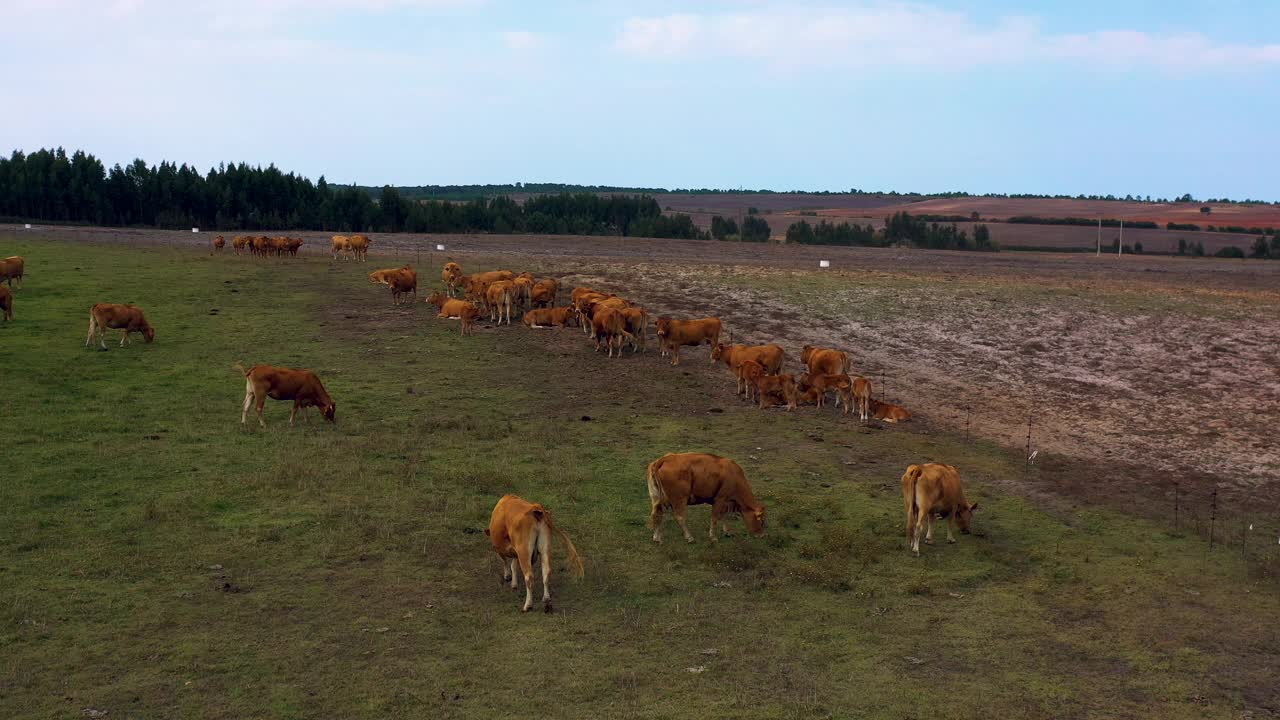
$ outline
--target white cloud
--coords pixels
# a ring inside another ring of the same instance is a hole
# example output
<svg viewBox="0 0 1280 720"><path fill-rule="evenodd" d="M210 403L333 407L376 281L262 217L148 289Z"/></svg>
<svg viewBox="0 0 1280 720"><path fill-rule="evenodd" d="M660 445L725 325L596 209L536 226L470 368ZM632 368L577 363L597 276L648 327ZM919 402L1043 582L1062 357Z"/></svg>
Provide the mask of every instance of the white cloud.
<svg viewBox="0 0 1280 720"><path fill-rule="evenodd" d="M1260 45L1218 44L1197 33L1167 34L1104 30L1080 34L1046 33L1034 18L1006 17L990 25L981 25L965 14L922 4L880 3L845 8L787 5L736 13L698 15L678 14L656 17L635 17L625 20L614 40L614 49L639 58L660 59L718 58L752 58L781 66L901 66L946 69L1030 62L1081 62L1102 66L1140 66L1186 70L1223 67L1243 68L1280 63L1280 44Z"/></svg>
<svg viewBox="0 0 1280 720"><path fill-rule="evenodd" d="M504 45L510 50L517 51L524 51L537 50L546 46L548 42L545 36L534 32L519 30L502 32L502 37Z"/></svg>

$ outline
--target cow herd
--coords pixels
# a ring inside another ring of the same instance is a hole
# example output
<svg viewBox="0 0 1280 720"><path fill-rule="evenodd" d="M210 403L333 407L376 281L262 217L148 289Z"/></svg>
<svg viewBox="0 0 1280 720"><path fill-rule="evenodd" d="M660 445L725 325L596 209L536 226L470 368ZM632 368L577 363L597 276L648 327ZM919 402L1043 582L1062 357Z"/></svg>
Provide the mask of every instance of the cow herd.
<svg viewBox="0 0 1280 720"><path fill-rule="evenodd" d="M525 327L577 327L594 340L596 351L619 358L628 346L634 353L646 350L650 313L622 297L579 286L570 292L568 305L556 306L562 290L557 280L503 270L467 275L452 261L441 270L443 291L433 291L424 301L438 309L437 318L460 319L462 335L469 335L479 318L510 325L513 310L520 310ZM805 345L798 356L806 371L797 377L785 373L786 350L775 344L753 346L721 342L722 324L719 318L683 319L660 317L653 323L661 354L678 365L681 348L709 344L711 362L724 364L736 377L739 393L763 408L768 403L784 404L789 411L802 401L823 407L830 392L847 415L856 409L863 421L873 416L894 423L911 417L903 408L872 401L870 380L851 374L847 352ZM661 543L664 512L672 514L688 542L694 542L684 518L688 505L711 505L710 540L717 540L717 524L727 537L726 516L739 515L750 533L761 536L765 529L765 507L756 500L743 469L731 459L700 453L670 453L650 462L644 477L650 500L649 522L655 543ZM554 524L550 509L508 494L495 505L486 534L502 563L503 579L518 589L517 570L525 580L524 612L532 608L533 562L541 560L544 610L551 611L550 576L552 539L558 535L578 576L583 572L583 560L566 533ZM945 464L909 465L901 480L908 546L918 556L921 537L931 544L934 516L948 519L948 541L954 543L953 526L967 534L976 505L967 502L957 470ZM313 371L264 365L245 368L238 362L234 367L246 380L241 422L245 426L251 405L262 428L265 399L292 400L291 426L299 412L314 406L327 422L336 423L336 404ZM136 306L99 303L91 307L86 347L96 339L104 350L106 329L122 330L121 347L137 332L150 344L157 332ZM417 271L409 265L370 272L369 281L388 286L396 306L417 297ZM236 236L231 245L238 255L246 249L257 257L296 255L302 239ZM6 321L12 318L12 288L16 279L20 287L26 263L16 255L0 261L0 302ZM333 236L333 257L364 261L369 244L368 237ZM211 241L211 253L221 252L226 242L220 235Z"/></svg>

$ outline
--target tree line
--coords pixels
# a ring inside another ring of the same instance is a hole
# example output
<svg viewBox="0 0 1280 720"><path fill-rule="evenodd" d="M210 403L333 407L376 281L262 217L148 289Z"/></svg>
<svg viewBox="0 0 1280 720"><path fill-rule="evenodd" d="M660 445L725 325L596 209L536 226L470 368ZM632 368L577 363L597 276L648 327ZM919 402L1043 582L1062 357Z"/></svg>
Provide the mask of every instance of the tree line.
<svg viewBox="0 0 1280 720"><path fill-rule="evenodd" d="M394 187L384 187L376 197L355 186L330 185L322 175L316 183L297 174L245 164L220 165L203 174L191 166L165 162L151 166L141 160L108 168L94 156L78 150L69 155L61 148L25 154L17 150L8 158L0 157L0 219L117 226L198 227L225 231L302 229L336 231L545 233L660 237L701 239L709 237L686 214L665 215L654 198L642 195L600 195L586 192L535 196L521 203L504 196L463 201L405 199Z"/></svg>

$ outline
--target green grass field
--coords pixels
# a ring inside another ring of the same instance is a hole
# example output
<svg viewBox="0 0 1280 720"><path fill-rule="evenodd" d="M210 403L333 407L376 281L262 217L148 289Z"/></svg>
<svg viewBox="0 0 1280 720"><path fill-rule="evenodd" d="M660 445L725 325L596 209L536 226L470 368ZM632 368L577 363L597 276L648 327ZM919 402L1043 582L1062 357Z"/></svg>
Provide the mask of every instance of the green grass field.
<svg viewBox="0 0 1280 720"><path fill-rule="evenodd" d="M316 258L270 262L162 248L59 244L0 236L0 255L25 254L29 278L16 295L15 322L0 326L4 463L0 481L0 718L68 718L93 708L117 717L443 718L1116 717L1201 718L1277 712L1277 590L1227 553L1208 554L1204 543L1110 511L1045 509L995 490L993 480L1023 472L1020 458L946 435L868 428L826 412L762 413L735 400L728 375L705 368L705 351L687 352L687 367L669 368L653 354L608 361L572 330L485 329L466 339L422 305L392 309L386 291L364 280L368 267ZM664 547L649 542L644 467L665 451L713 451L739 460L770 513L767 534L706 542L707 508L689 511L698 542L687 546L670 520ZM559 551L552 586L557 612L522 614L482 531L495 500L510 491L547 504L588 561L585 580L571 580ZM981 507L972 535L910 555L903 545L899 478L906 463L932 460L957 464ZM313 368L338 402L338 424L287 424L288 403L269 403L265 432L238 422L243 386L235 361ZM89 305L99 301L137 303L157 328L157 342L99 351L83 348Z"/></svg>

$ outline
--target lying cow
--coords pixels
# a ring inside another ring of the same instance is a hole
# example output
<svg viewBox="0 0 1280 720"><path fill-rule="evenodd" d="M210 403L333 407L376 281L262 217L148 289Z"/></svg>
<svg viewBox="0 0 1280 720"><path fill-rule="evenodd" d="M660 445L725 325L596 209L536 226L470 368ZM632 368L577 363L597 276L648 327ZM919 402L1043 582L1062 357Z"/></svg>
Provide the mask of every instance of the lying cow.
<svg viewBox="0 0 1280 720"><path fill-rule="evenodd" d="M25 266L25 262L23 256L11 256L0 261L0 282L7 281L10 288L14 287L14 280L18 281L18 287L21 287L23 279Z"/></svg>
<svg viewBox="0 0 1280 720"><path fill-rule="evenodd" d="M921 465L909 465L901 480L908 543L913 553L918 557L921 531L927 525L924 541L932 545L933 515L939 513L948 520L947 533L949 543L956 542L952 532L952 525L958 526L962 534L969 534L972 516L978 505L967 502L958 472L954 466L935 463Z"/></svg>
<svg viewBox="0 0 1280 720"><path fill-rule="evenodd" d="M551 547L552 533L558 534L563 542L571 565L576 575L581 578L584 573L583 561L568 535L554 524L551 512L541 504L529 502L515 495L509 494L503 496L494 507L489 526L484 530L503 566L503 581L510 581L511 590L518 590L517 565L524 580L526 592L522 612L528 612L532 606L533 561L541 560L544 612L553 612L549 583L551 571Z"/></svg>
<svg viewBox="0 0 1280 720"><path fill-rule="evenodd" d="M755 389L760 409L766 408L765 401L775 396L779 397L783 400L787 411L795 410L797 403L797 396L796 387L793 376L789 374L770 375L762 374L755 378Z"/></svg>
<svg viewBox="0 0 1280 720"><path fill-rule="evenodd" d="M121 348L125 345L131 332L141 332L147 344L153 342L155 335L155 330L147 321L142 310L130 304L126 305L103 303L97 303L90 308L89 328L85 346L90 346L96 334L103 350L107 349L104 336L107 329L121 329L123 333L120 343Z"/></svg>
<svg viewBox="0 0 1280 720"><path fill-rule="evenodd" d="M688 542L694 542L685 522L685 512L688 505L711 504L710 540L716 541L716 524L727 514L740 514L749 532L758 536L763 535L765 527L765 507L756 501L742 468L732 460L714 455L699 453L670 453L659 458L648 465L646 480L651 502L650 526L653 530L653 542L661 544L663 539L661 529L664 509L670 509ZM722 531L726 536L730 535L727 525L722 522Z"/></svg>
<svg viewBox="0 0 1280 720"><path fill-rule="evenodd" d="M656 330L662 355L665 356L669 351L672 356L672 365L678 365L680 348L684 346L697 346L707 342L714 347L718 343L721 330L721 320L716 317L691 320L681 320L659 317L656 324Z"/></svg>
<svg viewBox="0 0 1280 720"><path fill-rule="evenodd" d="M461 322L461 335L469 335L473 333L473 326L476 320L483 316L483 309L465 300L450 298L444 294L437 291L427 297L426 302L437 307L439 311L437 318L444 319L458 318Z"/></svg>
<svg viewBox="0 0 1280 720"><path fill-rule="evenodd" d="M783 367L785 359L785 351L781 346L774 344L751 346L740 344L727 345L722 343L717 343L712 347L711 356L713 361L723 362L730 370L734 370L742 363L748 361L754 361L761 365L766 374L778 374Z"/></svg>
<svg viewBox="0 0 1280 720"><path fill-rule="evenodd" d="M848 356L846 352L805 345L802 350L801 362L806 365L809 373L813 375L822 375L849 374L850 365Z"/></svg>
<svg viewBox="0 0 1280 720"><path fill-rule="evenodd" d="M888 423L907 422L911 417L911 413L905 409L899 406L878 401L871 400L870 405L871 415L876 419Z"/></svg>
<svg viewBox="0 0 1280 720"><path fill-rule="evenodd" d="M531 328L554 327L564 327L572 324L576 318L571 306L552 308L541 308L530 310L524 313L522 320L524 325Z"/></svg>
<svg viewBox="0 0 1280 720"><path fill-rule="evenodd" d="M299 410L309 407L318 407L325 420L336 424L336 405L324 388L318 377L310 370L257 365L246 370L240 362L233 366L244 375L246 382L242 414L242 426L246 423L247 414L251 405L256 403L256 413L261 427L266 428L263 412L266 397L278 400L294 400L289 421L291 427Z"/></svg>
<svg viewBox="0 0 1280 720"><path fill-rule="evenodd" d="M7 322L13 319L13 303L14 301L12 291L7 287L0 285L0 310L3 314L3 319Z"/></svg>

